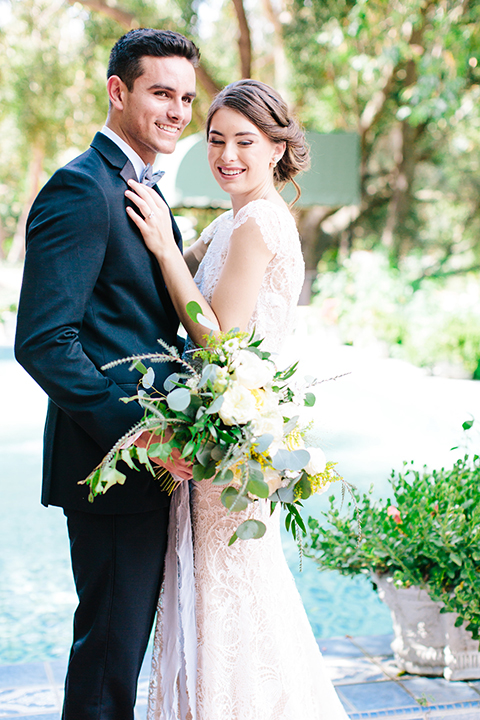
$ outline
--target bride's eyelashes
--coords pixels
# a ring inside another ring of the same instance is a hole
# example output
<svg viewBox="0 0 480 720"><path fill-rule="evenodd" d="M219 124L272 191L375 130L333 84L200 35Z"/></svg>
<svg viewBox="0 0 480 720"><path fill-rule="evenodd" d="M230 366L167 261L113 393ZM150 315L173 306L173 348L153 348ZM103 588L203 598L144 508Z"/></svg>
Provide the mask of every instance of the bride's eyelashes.
<svg viewBox="0 0 480 720"><path fill-rule="evenodd" d="M253 145L253 141L245 140L242 141L240 141L236 144L241 147L245 147ZM209 139L209 144L217 146L224 145L224 141L216 139Z"/></svg>

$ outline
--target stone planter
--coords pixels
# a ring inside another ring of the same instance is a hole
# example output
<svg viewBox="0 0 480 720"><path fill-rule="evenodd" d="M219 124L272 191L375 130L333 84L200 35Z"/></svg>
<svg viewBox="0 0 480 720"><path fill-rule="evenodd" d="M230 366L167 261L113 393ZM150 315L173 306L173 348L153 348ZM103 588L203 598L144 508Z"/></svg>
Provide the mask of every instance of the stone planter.
<svg viewBox="0 0 480 720"><path fill-rule="evenodd" d="M450 613L446 613L440 617L444 618L444 624L446 637L444 677L448 680L467 680L480 679L480 662L479 641L472 638L471 633L465 630L465 626L455 627L456 614Z"/></svg>
<svg viewBox="0 0 480 720"><path fill-rule="evenodd" d="M480 679L480 659L479 644L463 626L455 627L456 614L450 613L440 614L442 603L432 601L427 592L419 587L395 588L392 577L372 575L372 579L377 586L380 599L387 604L391 612L395 637L391 645L396 663L400 669L411 674L435 676L443 676L448 680L465 680Z"/></svg>
<svg viewBox="0 0 480 720"><path fill-rule="evenodd" d="M413 674L432 676L442 676L445 668L444 648L445 644L445 635L443 619L440 613L441 604L431 600L426 591L417 587L403 588L396 588L393 583L393 578L389 576L381 576L373 575L372 578L377 586L380 599L387 604L391 612L395 637L391 645L396 663L401 670Z"/></svg>

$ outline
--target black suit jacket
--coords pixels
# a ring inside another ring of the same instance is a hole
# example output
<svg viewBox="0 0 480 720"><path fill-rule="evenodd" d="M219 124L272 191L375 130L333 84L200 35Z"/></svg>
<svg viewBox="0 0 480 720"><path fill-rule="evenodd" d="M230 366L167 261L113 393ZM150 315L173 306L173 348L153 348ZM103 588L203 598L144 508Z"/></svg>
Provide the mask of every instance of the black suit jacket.
<svg viewBox="0 0 480 720"><path fill-rule="evenodd" d="M146 247L138 230L126 214L126 181L135 175L133 167L122 151L105 135L97 133L89 150L56 172L37 196L27 221L27 245L23 283L20 299L15 350L17 359L48 394L50 398L45 428L42 503L97 513L133 513L156 509L168 503L168 497L159 490L157 481L146 471L127 471L125 486L115 486L89 504L87 487L77 483L86 477L113 445L143 414L137 402L123 403L120 398L135 394L140 375L124 364L102 373L99 368L110 361L130 355L161 350L156 338L161 338L171 345L177 345L178 319L166 289L158 264ZM163 380L175 367L155 363L156 387L163 390ZM181 244L181 236L172 218L176 241Z"/></svg>

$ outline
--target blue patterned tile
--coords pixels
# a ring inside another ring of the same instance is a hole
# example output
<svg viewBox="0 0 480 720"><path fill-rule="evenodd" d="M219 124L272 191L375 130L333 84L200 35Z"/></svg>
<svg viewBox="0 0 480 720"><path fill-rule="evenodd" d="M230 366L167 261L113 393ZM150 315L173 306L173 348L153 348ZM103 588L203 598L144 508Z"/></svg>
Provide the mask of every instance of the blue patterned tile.
<svg viewBox="0 0 480 720"><path fill-rule="evenodd" d="M336 638L330 638L322 640L316 640L323 655L332 655L342 657L361 657L364 655L361 649L357 647L346 637L340 637Z"/></svg>
<svg viewBox="0 0 480 720"><path fill-rule="evenodd" d="M48 679L45 668L44 663L30 663L26 664L20 664L4 665L0 666L0 688L7 688L26 687L32 685L48 685Z"/></svg>
<svg viewBox="0 0 480 720"><path fill-rule="evenodd" d="M367 682L374 682L385 681L390 679L377 665L365 657L349 657L325 656L324 659L328 675L335 685L352 684L357 684Z"/></svg>
<svg viewBox="0 0 480 720"><path fill-rule="evenodd" d="M362 711L375 711L393 709L416 708L418 713L419 706L413 698L400 686L396 683L391 681L386 682L345 685L337 686L337 693L348 701L353 710Z"/></svg>
<svg viewBox="0 0 480 720"><path fill-rule="evenodd" d="M0 717L14 717L19 718L33 714L43 714L59 713L60 709L57 703L57 698L53 690L47 687L32 687L26 688L18 688L4 689L0 690Z"/></svg>
<svg viewBox="0 0 480 720"><path fill-rule="evenodd" d="M391 643L393 640L393 634L382 635L364 636L352 638L353 642L357 645L361 647L363 651L372 656L378 656L389 657L393 655L393 652L391 648Z"/></svg>
<svg viewBox="0 0 480 720"><path fill-rule="evenodd" d="M417 698L425 698L430 705L436 705L440 703L454 703L468 701L480 701L480 698L476 691L466 683L462 682L449 682L441 678L410 677L400 680L401 684Z"/></svg>

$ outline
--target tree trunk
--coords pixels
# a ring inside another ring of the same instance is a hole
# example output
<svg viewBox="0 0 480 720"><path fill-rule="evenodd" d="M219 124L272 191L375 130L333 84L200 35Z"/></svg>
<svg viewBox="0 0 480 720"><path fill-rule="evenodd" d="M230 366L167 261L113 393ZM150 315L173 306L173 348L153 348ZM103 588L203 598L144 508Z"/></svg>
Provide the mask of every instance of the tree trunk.
<svg viewBox="0 0 480 720"><path fill-rule="evenodd" d="M321 224L324 220L335 212L336 208L321 206L316 206L300 211L296 217L297 225L301 240L302 250L305 262L305 280L299 301L299 305L308 305L310 301L312 285L317 275L317 265L323 253L330 243L331 239L321 230Z"/></svg>
<svg viewBox="0 0 480 720"><path fill-rule="evenodd" d="M18 221L12 244L7 257L7 261L13 263L22 260L25 254L25 234L26 224L29 212L35 198L40 188L40 179L43 167L44 151L42 147L37 146L33 148L33 155L29 165L28 176L28 196L26 200L21 214Z"/></svg>
<svg viewBox="0 0 480 720"><path fill-rule="evenodd" d="M241 78L251 78L251 58L252 54L251 47L251 40L250 31L243 3L243 0L233 0L239 27L239 38L238 42L241 67Z"/></svg>
<svg viewBox="0 0 480 720"><path fill-rule="evenodd" d="M280 13L273 7L271 0L263 0L264 11L267 18L271 23L274 29L273 49L274 69L274 86L287 102L289 98L288 77L288 64L285 51L283 36L283 27L279 17Z"/></svg>

